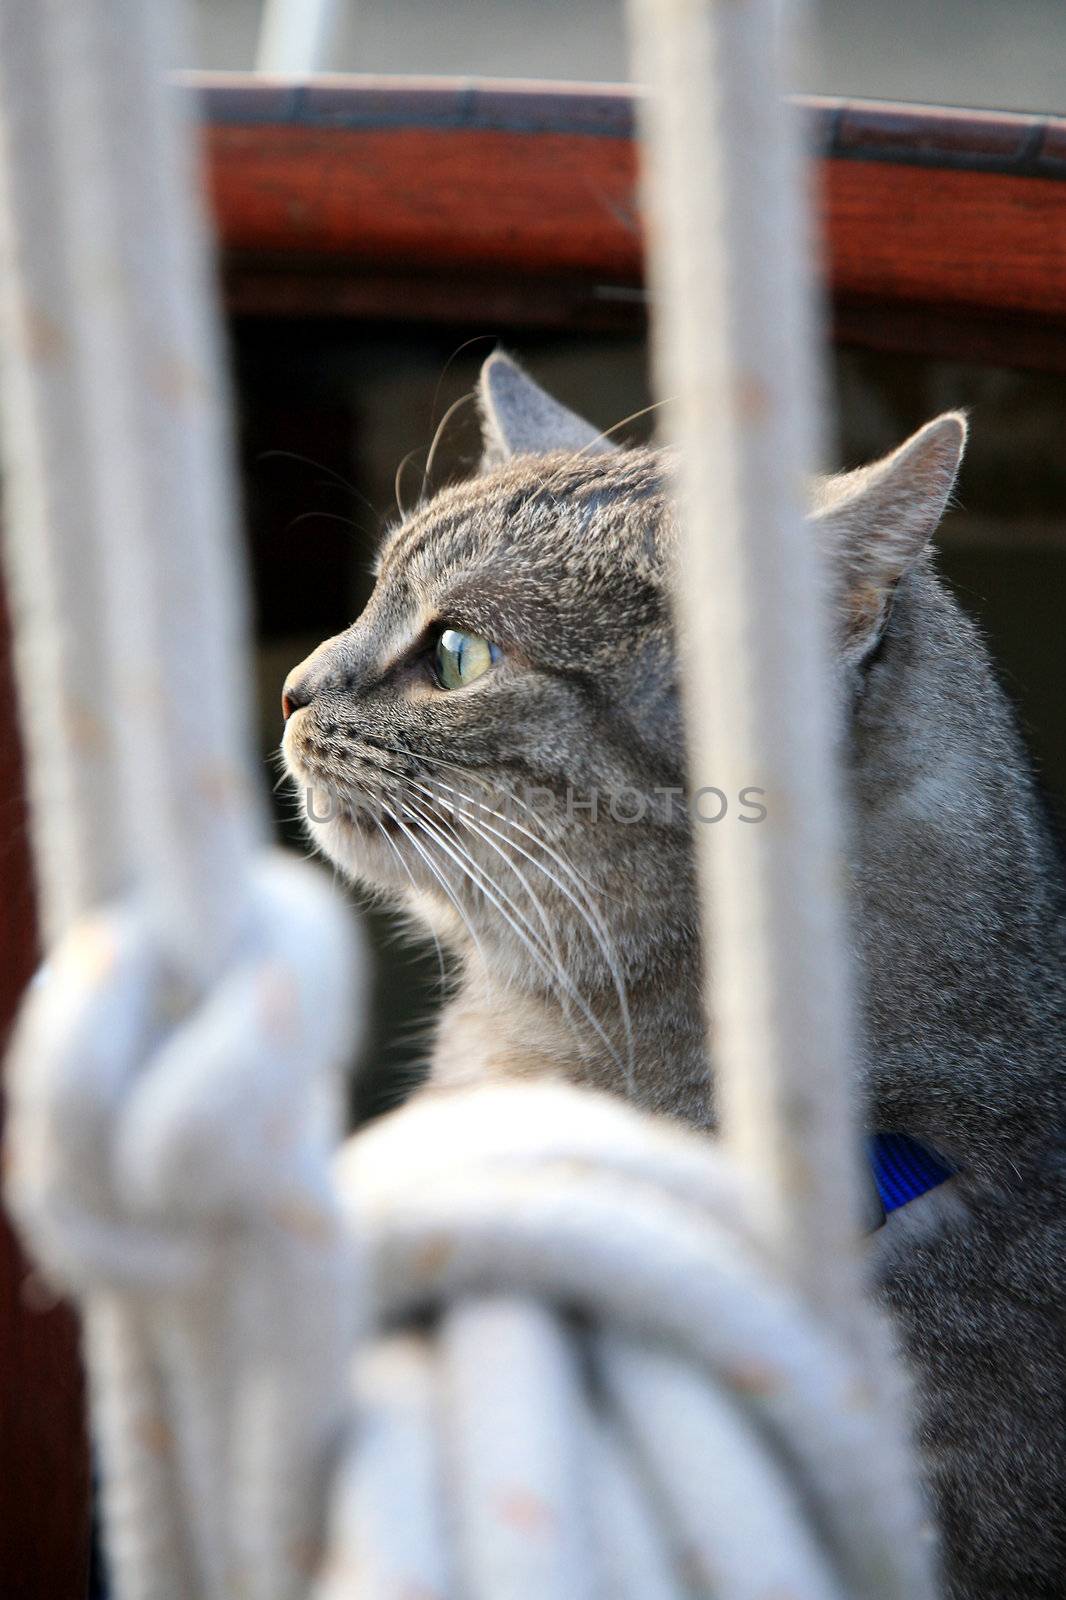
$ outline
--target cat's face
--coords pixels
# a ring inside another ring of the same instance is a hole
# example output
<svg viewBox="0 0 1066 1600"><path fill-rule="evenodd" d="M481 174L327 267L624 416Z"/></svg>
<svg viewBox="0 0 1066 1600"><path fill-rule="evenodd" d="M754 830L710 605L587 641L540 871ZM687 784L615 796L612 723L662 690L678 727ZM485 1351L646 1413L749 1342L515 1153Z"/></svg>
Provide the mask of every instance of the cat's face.
<svg viewBox="0 0 1066 1600"><path fill-rule="evenodd" d="M607 894L657 881L669 856L676 870L685 842L655 786L681 783L682 739L665 573L672 533L655 455L639 452L518 458L441 495L395 530L382 551L376 587L365 612L350 629L321 646L290 678L284 757L304 797L312 790L310 836L350 876L402 895L416 889L441 932L458 932L460 905L482 941L513 938L506 911L535 943L545 936L532 897L550 914L556 938L573 922L582 925L583 876ZM639 826L611 816L611 802L620 816L647 811Z"/></svg>
<svg viewBox="0 0 1066 1600"><path fill-rule="evenodd" d="M496 356L482 375L487 471L469 483L445 491L393 531L381 554L376 587L362 617L296 668L286 684L285 760L306 807L310 837L348 876L414 905L446 938L475 941L487 960L517 969L537 959L575 974L602 964L604 923L621 967L691 931L690 836L669 587L674 569L675 528L661 451L609 451L593 430L550 400L503 357ZM816 485L811 514L831 545L840 545L839 652L852 667L876 642L894 583L936 523L962 443L957 421L952 437L903 475L928 479L938 504L920 520L894 474L875 469ZM855 554L853 531L868 516L890 515L893 535ZM745 801L725 795L735 816Z"/></svg>

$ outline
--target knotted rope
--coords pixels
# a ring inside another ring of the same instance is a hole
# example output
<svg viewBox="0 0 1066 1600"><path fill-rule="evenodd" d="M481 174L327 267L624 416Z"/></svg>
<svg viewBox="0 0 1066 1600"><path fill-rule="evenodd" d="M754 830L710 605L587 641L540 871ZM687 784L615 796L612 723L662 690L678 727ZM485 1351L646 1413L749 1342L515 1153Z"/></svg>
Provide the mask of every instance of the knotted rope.
<svg viewBox="0 0 1066 1600"><path fill-rule="evenodd" d="M252 872L248 932L209 990L190 1005L136 900L85 917L59 942L21 1017L9 1065L9 1200L44 1268L82 1299L89 1317L95 1429L103 1451L108 1537L120 1596L289 1596L302 1593L318 1560L328 1449L341 1428L343 1374L356 1332L355 1262L329 1178L328 1157L340 1138L335 1069L352 1044L358 965L346 917L299 863L265 856Z"/></svg>
<svg viewBox="0 0 1066 1600"><path fill-rule="evenodd" d="M9 1196L39 1260L82 1300L109 1539L119 1600L280 1600L293 1595L578 1600L585 1596L841 1597L916 1600L928 1592L915 1504L856 1303L846 1160L808 1163L793 1250L782 1224L788 1110L800 1154L846 1146L838 1072L807 1086L781 1057L781 1019L806 1020L840 1067L834 980L822 1015L791 1011L773 959L759 967L758 1012L776 1018L753 1070L769 1099L768 1130L742 1186L716 1147L570 1089L530 1084L424 1101L356 1139L329 1173L338 1134L334 1071L349 1038L360 985L346 922L310 871L264 856L249 790L240 622L214 334L185 138L158 83L169 49L163 0L0 0L0 215L3 233L3 425L11 580L50 964L22 1019L12 1063ZM725 8L691 5L661 10L682 60L687 27L720 30ZM776 911L832 963L832 931L821 941L786 896ZM814 1242L840 1249L840 1272L815 1272ZM762 885L757 941L773 899ZM329 1556L318 1559L328 1497ZM804 893L802 877L766 881ZM741 1057L725 1049L727 1081Z"/></svg>
<svg viewBox="0 0 1066 1600"><path fill-rule="evenodd" d="M18 672L46 937L60 943L48 982L32 998L11 1071L8 1195L33 1251L81 1300L109 1548L119 1600L297 1594L313 1564L325 1446L336 1425L344 1349L343 1245L331 1218L326 1159L341 1132L321 1090L345 1054L359 972L325 886L260 859L262 824L250 777L243 614L233 535L224 401L190 144L162 75L174 59L171 6L130 0L3 0L0 4L0 210L6 569L15 612ZM270 1209L310 1219L302 1248Z"/></svg>

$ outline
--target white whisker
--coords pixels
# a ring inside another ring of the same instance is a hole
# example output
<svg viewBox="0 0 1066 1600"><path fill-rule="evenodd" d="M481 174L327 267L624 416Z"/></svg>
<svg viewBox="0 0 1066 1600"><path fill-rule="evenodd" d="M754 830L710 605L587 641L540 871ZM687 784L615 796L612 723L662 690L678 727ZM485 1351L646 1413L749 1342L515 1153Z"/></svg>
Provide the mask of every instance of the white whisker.
<svg viewBox="0 0 1066 1600"><path fill-rule="evenodd" d="M635 1049L631 1019L624 981L607 929L594 904L584 903L575 896L566 885L539 860L519 844L485 822L479 814L464 811L460 806L454 806L455 813L465 819L465 825L478 835L505 860L536 904L540 903L515 863L499 846L492 843L486 834L491 834L517 852L529 863L543 873L581 916L596 942L611 978L619 1004L626 1041L629 1079L633 1077L635 1070ZM424 793L433 794L415 780L409 780ZM448 785L443 785L459 799L466 798ZM533 840L542 846L543 841Z"/></svg>
<svg viewBox="0 0 1066 1600"><path fill-rule="evenodd" d="M419 819L422 826L432 830L440 847L446 851L509 925L541 972L558 992L551 966L544 958L544 948L526 919L494 879L464 850L461 855L449 845L437 827L428 819L409 809L408 814ZM604 1027L563 969L557 975L562 982L566 993L577 1005L586 1021L599 1037L630 1084L631 1076ZM514 916L510 916L498 896L502 897L512 909ZM522 928L514 919L521 920Z"/></svg>
<svg viewBox="0 0 1066 1600"><path fill-rule="evenodd" d="M420 891L407 862L379 818L371 811L372 818L382 837L406 875L416 896ZM447 973L440 941L435 929L429 924L428 930L433 941L439 969L441 988L443 992L447 982Z"/></svg>
<svg viewBox="0 0 1066 1600"><path fill-rule="evenodd" d="M442 888L470 936L479 956L483 971L488 972L487 963L482 945L458 897L442 872L423 847L415 834L402 817L382 798L381 803L389 817L401 830L408 839L416 853Z"/></svg>

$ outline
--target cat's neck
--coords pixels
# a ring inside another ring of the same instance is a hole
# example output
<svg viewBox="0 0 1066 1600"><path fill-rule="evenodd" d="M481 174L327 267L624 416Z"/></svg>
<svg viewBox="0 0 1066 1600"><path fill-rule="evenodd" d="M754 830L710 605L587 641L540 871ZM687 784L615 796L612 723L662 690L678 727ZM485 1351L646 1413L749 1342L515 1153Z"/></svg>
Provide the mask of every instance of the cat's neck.
<svg viewBox="0 0 1066 1600"><path fill-rule="evenodd" d="M711 1122L711 1101L703 1016L699 998L699 949L675 949L670 973L650 971L628 984L625 1010L612 985L566 1000L554 992L496 981L472 964L440 1018L433 1056L432 1080L442 1085L458 1085L490 1079L553 1076L632 1099L647 1109L684 1118L701 1127Z"/></svg>

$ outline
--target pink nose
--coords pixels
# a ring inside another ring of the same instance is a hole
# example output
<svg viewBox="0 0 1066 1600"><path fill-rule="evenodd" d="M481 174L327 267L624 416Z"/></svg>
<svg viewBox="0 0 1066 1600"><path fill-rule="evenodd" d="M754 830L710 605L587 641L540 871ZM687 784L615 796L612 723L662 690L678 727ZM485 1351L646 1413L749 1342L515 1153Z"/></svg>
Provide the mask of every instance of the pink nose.
<svg viewBox="0 0 1066 1600"><path fill-rule="evenodd" d="M308 705L313 697L309 684L309 675L296 673L289 674L285 682L281 699L283 716L286 722L296 710Z"/></svg>

